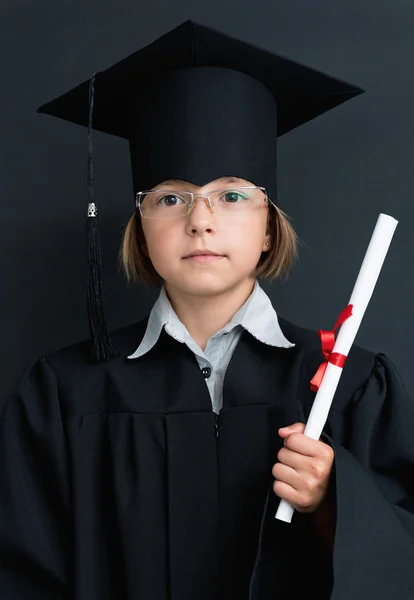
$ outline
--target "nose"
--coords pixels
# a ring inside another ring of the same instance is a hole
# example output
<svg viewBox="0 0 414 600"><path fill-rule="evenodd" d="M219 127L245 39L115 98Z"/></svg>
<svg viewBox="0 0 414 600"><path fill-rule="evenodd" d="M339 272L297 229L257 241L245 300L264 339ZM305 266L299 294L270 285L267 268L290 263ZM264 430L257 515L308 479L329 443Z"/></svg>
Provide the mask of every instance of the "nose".
<svg viewBox="0 0 414 600"><path fill-rule="evenodd" d="M216 229L216 222L214 213L208 199L205 195L198 194L194 196L193 206L186 218L187 219L186 226L187 231L190 235L194 235L195 232L206 232L213 233ZM204 197L204 202L199 202L197 206L196 200Z"/></svg>

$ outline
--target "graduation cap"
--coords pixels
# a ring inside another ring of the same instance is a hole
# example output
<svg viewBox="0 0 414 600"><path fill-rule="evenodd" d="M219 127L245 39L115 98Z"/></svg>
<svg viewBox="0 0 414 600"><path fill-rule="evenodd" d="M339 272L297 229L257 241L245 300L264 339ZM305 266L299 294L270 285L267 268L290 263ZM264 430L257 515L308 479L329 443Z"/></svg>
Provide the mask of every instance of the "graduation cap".
<svg viewBox="0 0 414 600"><path fill-rule="evenodd" d="M89 198L87 224L88 310L92 344L92 358L101 361L118 355L112 344L104 315L102 300L101 259L97 213L93 190L92 129L127 139L130 149L134 193L150 189L165 179L185 180L200 186L224 176L237 176L264 187L272 201L276 202L276 176L277 138L289 131L363 92L360 88L191 20L187 20L136 52L38 109L39 113L45 113L88 127L88 186Z"/></svg>

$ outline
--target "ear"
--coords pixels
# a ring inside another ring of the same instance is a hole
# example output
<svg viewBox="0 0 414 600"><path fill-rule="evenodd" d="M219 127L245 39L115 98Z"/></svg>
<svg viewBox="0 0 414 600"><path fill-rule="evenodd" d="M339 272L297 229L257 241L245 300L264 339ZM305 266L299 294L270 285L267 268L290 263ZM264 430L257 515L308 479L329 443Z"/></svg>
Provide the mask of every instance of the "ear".
<svg viewBox="0 0 414 600"><path fill-rule="evenodd" d="M271 235L269 234L267 234L265 238L263 243L262 252L268 252L271 248Z"/></svg>

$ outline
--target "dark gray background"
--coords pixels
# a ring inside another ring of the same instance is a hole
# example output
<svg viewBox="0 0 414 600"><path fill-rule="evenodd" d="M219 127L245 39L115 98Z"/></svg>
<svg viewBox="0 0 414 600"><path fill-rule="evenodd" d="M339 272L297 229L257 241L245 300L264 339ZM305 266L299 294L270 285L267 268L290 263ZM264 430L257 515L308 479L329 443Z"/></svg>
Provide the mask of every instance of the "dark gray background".
<svg viewBox="0 0 414 600"><path fill-rule="evenodd" d="M87 205L86 170L87 130L35 112L37 107L110 65L190 18L364 87L368 92L279 139L279 205L289 214L302 241L300 259L288 282L265 286L278 313L302 326L329 329L348 300L379 212L387 213L401 220L357 338L359 344L374 351L385 351L395 361L409 389L414 396L414 371L412 364L414 286L413 271L413 211L414 75L414 5L412 0L295 0L287 2L161 2L157 0L148 3L125 0L51 1L3 0L0 6L1 74L1 150L0 173L1 194L0 257L1 289L1 397L7 395L26 364L41 355L89 336L85 298L85 213ZM117 267L117 254L123 230L133 206L127 142L102 134L95 134L96 191L101 210L100 225L103 239L104 299L111 330L146 317L159 291L127 283Z"/></svg>

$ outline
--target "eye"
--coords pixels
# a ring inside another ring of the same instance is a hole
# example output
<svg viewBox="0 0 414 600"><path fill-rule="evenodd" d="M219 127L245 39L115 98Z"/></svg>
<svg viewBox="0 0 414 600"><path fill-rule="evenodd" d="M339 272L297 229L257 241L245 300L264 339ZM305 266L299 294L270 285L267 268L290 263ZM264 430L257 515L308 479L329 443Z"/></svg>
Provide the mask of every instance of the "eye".
<svg viewBox="0 0 414 600"><path fill-rule="evenodd" d="M175 194L166 194L162 196L157 200L157 204L162 204L164 199L168 201L164 204L167 206L176 206L175 202L171 202L171 198L173 201L177 199L183 201L181 202L185 202L181 197Z"/></svg>
<svg viewBox="0 0 414 600"><path fill-rule="evenodd" d="M243 194L239 191L235 190L228 190L223 194L222 198L224 198L226 202L231 203L238 203L240 198L242 200L247 200L248 198Z"/></svg>

